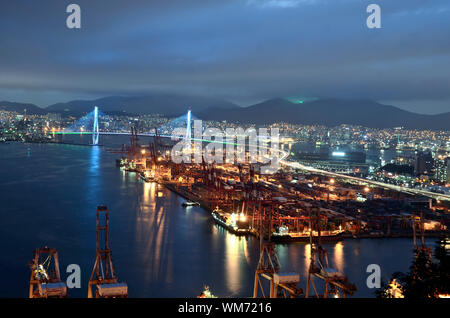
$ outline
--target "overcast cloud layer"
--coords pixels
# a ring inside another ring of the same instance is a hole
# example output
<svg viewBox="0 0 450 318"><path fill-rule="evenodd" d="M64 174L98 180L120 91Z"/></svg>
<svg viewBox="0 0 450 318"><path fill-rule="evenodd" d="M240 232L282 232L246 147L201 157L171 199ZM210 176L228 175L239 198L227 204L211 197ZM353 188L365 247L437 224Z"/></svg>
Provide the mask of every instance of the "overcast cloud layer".
<svg viewBox="0 0 450 318"><path fill-rule="evenodd" d="M0 100L33 102L43 107L55 102L112 95L141 94L157 91L168 91L221 97L244 105L274 97L323 97L366 98L391 103L406 109L423 113L450 112L450 0L253 0L153 0L149 1L87 0L58 1L0 0ZM66 29L66 5L76 3L82 7L82 30ZM365 22L367 17L366 8L369 3L378 3L382 9L382 29L367 29Z"/></svg>

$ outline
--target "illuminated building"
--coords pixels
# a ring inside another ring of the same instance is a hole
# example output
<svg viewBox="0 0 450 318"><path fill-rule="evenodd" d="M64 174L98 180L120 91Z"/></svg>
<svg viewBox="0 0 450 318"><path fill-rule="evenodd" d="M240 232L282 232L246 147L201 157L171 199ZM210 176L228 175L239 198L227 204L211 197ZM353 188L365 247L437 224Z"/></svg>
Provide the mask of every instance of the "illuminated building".
<svg viewBox="0 0 450 318"><path fill-rule="evenodd" d="M449 162L448 157L442 155L438 155L434 163L434 171L435 169L434 177L436 181L443 182L448 182L448 166Z"/></svg>

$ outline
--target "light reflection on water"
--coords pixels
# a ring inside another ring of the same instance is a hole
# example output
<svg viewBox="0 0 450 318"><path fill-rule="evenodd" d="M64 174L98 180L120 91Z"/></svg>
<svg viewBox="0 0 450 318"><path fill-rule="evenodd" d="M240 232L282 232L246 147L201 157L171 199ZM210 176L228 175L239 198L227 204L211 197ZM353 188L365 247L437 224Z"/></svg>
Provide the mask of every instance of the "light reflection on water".
<svg viewBox="0 0 450 318"><path fill-rule="evenodd" d="M167 208L162 200L156 194L156 183L142 183L142 198L138 194L139 204L136 226L136 235L141 242L145 245L145 250L143 254L144 261L149 264L149 268L145 276L147 280L164 280L170 282L172 277L171 272L171 254L170 245L166 243L171 239L169 229L171 220L168 214ZM140 192L140 188L136 191Z"/></svg>
<svg viewBox="0 0 450 318"><path fill-rule="evenodd" d="M239 290L240 280L240 265L239 267L241 253L240 252L241 244L242 240L236 236L231 235L226 238L226 249L225 251L226 255L225 278L227 282L228 289L234 294L237 294Z"/></svg>
<svg viewBox="0 0 450 318"><path fill-rule="evenodd" d="M334 268L340 272L343 273L345 272L345 264L344 247L344 243L342 242L337 242L334 247L334 253L333 264L330 264L330 267Z"/></svg>

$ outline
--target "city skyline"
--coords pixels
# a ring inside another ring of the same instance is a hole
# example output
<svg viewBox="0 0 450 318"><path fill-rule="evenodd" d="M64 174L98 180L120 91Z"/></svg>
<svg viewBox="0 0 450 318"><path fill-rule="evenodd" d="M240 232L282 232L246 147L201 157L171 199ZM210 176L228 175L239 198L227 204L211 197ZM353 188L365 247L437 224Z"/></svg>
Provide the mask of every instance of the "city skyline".
<svg viewBox="0 0 450 318"><path fill-rule="evenodd" d="M0 241L4 242L0 262L4 275L0 298L72 298L81 303L81 298L107 298L111 302L128 302L116 298L143 298L148 312L215 314L255 312L286 316L283 311L302 312L304 303L320 310L329 298L381 298L405 298L421 305L437 298L450 298L450 30L450 4L449 0L144 0L2 1L0 8ZM352 313L343 307L333 313ZM354 307L350 299L341 303Z"/></svg>
<svg viewBox="0 0 450 318"><path fill-rule="evenodd" d="M105 114L96 108L81 118L54 113L27 116L14 112L0 111L0 145L6 150L0 153L4 179L0 180L0 187L24 187L28 192L12 191L14 204L7 204L6 211L14 211L24 196L27 205L33 206L42 193L59 193L56 200L44 199L35 217L45 218L45 222L29 232L22 246L58 246L65 258L75 256L63 253L73 245L56 234L62 229L71 231L71 221L77 224L85 219L76 213L61 213L61 208L73 206L93 221L94 203L107 202L107 206L97 205L97 214L111 210L111 224L124 223L111 227L115 264L119 263L120 277L108 278L112 294L91 293L93 289L103 290L103 276L94 275L99 265L96 261L89 282L88 297L193 297L190 289L207 281L214 294L206 287L200 297L224 297L230 293L235 297L247 297L253 289L253 297L261 297L266 287L252 289L253 270L255 283L268 277L260 274L257 253L265 253L276 260L270 275L285 275L290 284L287 290L292 297L372 297L381 292L387 293L385 297L413 297L407 293L419 293L425 297L445 297L448 284L428 282L429 290L396 285L391 271L406 269L414 246L414 262L420 260L419 254L446 243L444 237L448 235L448 211L450 199L450 132L410 130L400 128L380 129L343 125L336 127L311 126L276 123L269 127L280 132L280 137L270 138L270 146L261 146L270 151L253 163L236 164L229 160L221 161L214 146L214 162L210 163L207 156L210 145L219 144L227 157L239 143L239 123L208 121L201 137L177 130L194 121L193 128L199 130L189 110L178 118L149 115ZM40 255L57 251L46 247L36 250L31 272L44 276L30 279L30 298L45 296L38 287L46 280L45 271L39 270ZM311 242L321 250L321 239L329 252L333 277L317 271L322 264L311 244L289 244L293 242ZM236 144L208 139L206 127L235 131ZM71 284L69 275L56 291L60 297L81 297L86 289ZM95 234L91 226L75 226L73 236L84 240L82 251L86 250ZM182 280L188 267L193 267L192 282L175 290L171 288L172 274ZM281 163L277 171L267 172L264 158L267 154ZM77 257L76 265L84 271L92 265L85 252ZM365 278L381 276L397 287L386 288ZM127 255L130 247L138 246L130 256L133 260L145 248L145 258L137 258L138 265L130 265ZM178 162L173 158L200 154L205 160ZM324 284L320 281L330 282L334 288L322 296L315 288ZM13 168L19 159L21 163L20 183ZM279 261L293 271L290 275L279 271ZM1 217L20 220L20 213L6 213ZM196 252L187 254L174 252L174 247ZM379 247L383 243L383 252L374 252L371 241ZM179 258L193 261L194 266L187 266ZM318 285L310 285L310 276L315 276ZM100 227L97 220L97 231L109 231L108 227ZM170 266L173 256L181 266ZM0 235L21 236L4 230ZM97 233L97 260L101 254ZM282 297L271 288L270 297ZM11 294L22 295L19 285ZM432 243L435 237L443 237L438 245ZM251 157L251 146L243 149ZM205 144L200 153L196 144ZM317 266L308 268L308 259ZM217 267L217 258L225 260ZM217 244L227 244L223 251ZM365 259L372 259L365 269ZM255 125L243 126L246 131ZM184 239L187 230L190 240Z"/></svg>

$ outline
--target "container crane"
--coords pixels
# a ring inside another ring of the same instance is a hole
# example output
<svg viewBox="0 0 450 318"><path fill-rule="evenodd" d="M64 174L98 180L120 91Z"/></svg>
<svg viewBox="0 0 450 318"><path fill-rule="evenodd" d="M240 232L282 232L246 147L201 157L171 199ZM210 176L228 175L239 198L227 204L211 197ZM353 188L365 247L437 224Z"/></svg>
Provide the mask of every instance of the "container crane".
<svg viewBox="0 0 450 318"><path fill-rule="evenodd" d="M416 258L420 253L425 253L425 254L430 261L432 261L432 253L431 248L427 247L425 243L424 234L424 226L423 213L419 213L421 214L419 216L413 215L412 218L413 239L414 243L414 250ZM419 245L417 242L417 228L419 229L420 233L420 240L421 244Z"/></svg>
<svg viewBox="0 0 450 318"><path fill-rule="evenodd" d="M119 283L113 266L111 252L109 245L109 212L106 206L97 206L96 235L96 259L92 273L88 285L88 298L93 298L93 290L95 287L95 298L128 298L128 287L126 283Z"/></svg>
<svg viewBox="0 0 450 318"><path fill-rule="evenodd" d="M60 276L58 254L56 249L52 248L44 247L35 250L33 261L30 263L31 273L29 287L29 298L63 298L67 297L67 287L65 283L61 281Z"/></svg>
<svg viewBox="0 0 450 318"><path fill-rule="evenodd" d="M322 296L324 299L331 295L337 298L342 294L344 298L348 295L352 295L357 290L356 285L349 282L347 277L330 266L328 261L327 252L321 245L320 216L320 210L316 208L313 214L310 208L309 211L310 244L311 253L310 251L310 265L308 273L306 292L305 298L309 297L311 285L318 299L320 296L313 279L315 277L322 281L324 284L324 292ZM313 215L314 214L315 224L318 233L317 238L313 239Z"/></svg>
<svg viewBox="0 0 450 318"><path fill-rule="evenodd" d="M264 214L268 214L269 223L271 222L271 218L273 211L274 202L266 200L260 204L259 209L260 215L259 220L260 256L255 275L253 298L257 298L260 291L262 298L266 297L262 281L265 279L269 281L270 287L269 298L276 298L280 296L287 298L299 297L304 291L296 285L299 283L299 274L295 273L280 273L280 264L274 247L274 243L270 241L270 229L267 236L269 241L264 242Z"/></svg>

